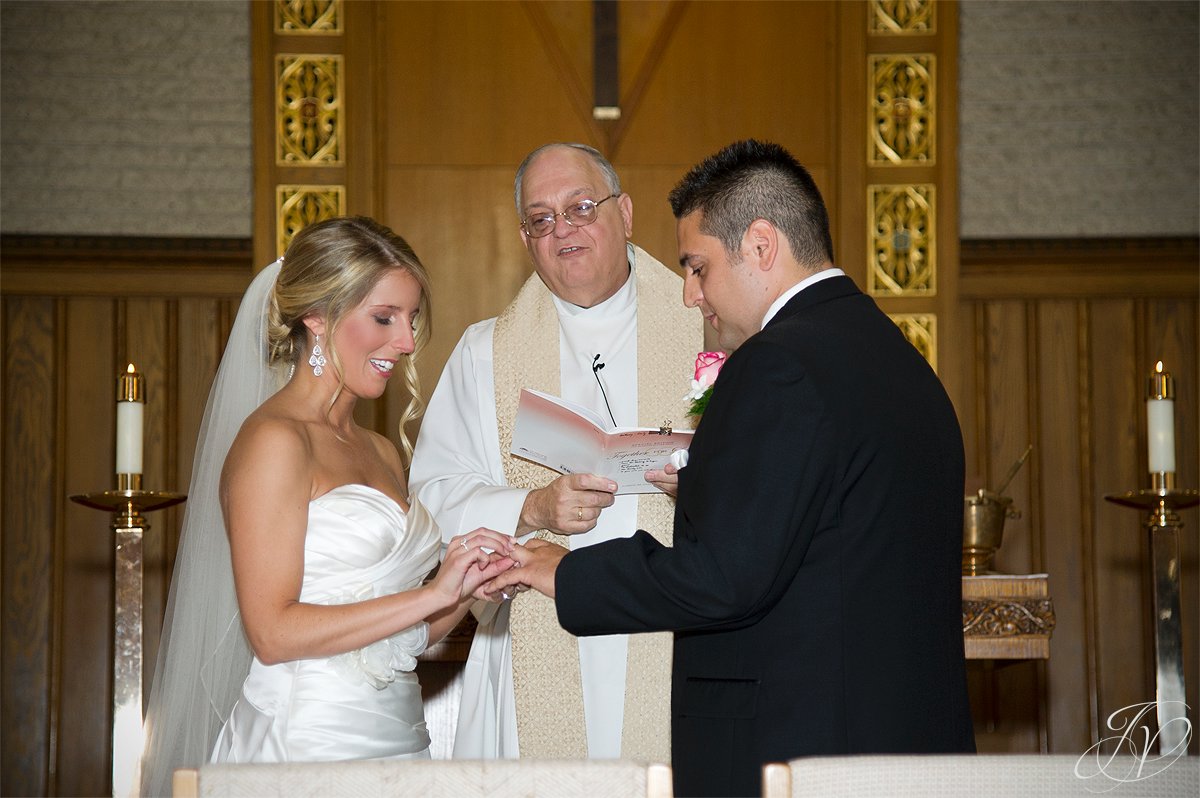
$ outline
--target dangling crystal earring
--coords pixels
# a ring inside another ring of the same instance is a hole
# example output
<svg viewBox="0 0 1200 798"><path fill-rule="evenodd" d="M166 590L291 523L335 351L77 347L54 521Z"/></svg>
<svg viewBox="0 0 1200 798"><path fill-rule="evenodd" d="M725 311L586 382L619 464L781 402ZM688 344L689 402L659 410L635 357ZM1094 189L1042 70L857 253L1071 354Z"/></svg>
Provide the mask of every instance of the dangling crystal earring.
<svg viewBox="0 0 1200 798"><path fill-rule="evenodd" d="M319 344L319 335L314 335L314 345L308 363L312 368L314 376L318 377L322 376L327 361Z"/></svg>

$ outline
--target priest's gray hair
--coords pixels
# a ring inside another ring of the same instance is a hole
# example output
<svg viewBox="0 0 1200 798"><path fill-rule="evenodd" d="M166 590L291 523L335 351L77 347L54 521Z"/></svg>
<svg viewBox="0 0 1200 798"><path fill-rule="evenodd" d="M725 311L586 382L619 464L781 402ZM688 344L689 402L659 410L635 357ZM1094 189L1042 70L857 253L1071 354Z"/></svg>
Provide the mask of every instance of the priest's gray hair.
<svg viewBox="0 0 1200 798"><path fill-rule="evenodd" d="M547 150L555 148L569 148L581 151L591 158L604 177L610 194L621 194L620 180L614 167L598 150L586 144L565 142L552 142L539 147L526 156L517 170L514 182L514 200L517 212L519 218L524 218L524 213L521 200L524 174L533 161Z"/></svg>

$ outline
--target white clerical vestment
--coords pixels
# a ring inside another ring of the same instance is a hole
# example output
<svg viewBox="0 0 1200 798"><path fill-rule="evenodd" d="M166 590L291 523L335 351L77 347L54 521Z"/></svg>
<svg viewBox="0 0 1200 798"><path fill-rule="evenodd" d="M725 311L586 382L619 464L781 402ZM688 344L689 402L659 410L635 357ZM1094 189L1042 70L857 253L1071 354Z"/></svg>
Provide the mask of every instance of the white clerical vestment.
<svg viewBox="0 0 1200 798"><path fill-rule="evenodd" d="M512 535L528 490L506 487L498 439L494 387L492 338L495 318L469 326L450 357L426 411L411 470L411 493L427 507L440 525L444 539L484 526ZM632 276L608 301L586 309L554 297L560 325L560 373L562 397L607 416L610 408L618 426L637 425L637 288ZM479 624L463 674L463 689L453 755L457 758L515 758L519 755L513 685L508 603L476 607ZM592 758L619 758L621 750L626 667L627 635L578 638L588 754ZM637 496L618 496L613 506L604 509L592 531L568 537L572 549L634 534L637 522Z"/></svg>

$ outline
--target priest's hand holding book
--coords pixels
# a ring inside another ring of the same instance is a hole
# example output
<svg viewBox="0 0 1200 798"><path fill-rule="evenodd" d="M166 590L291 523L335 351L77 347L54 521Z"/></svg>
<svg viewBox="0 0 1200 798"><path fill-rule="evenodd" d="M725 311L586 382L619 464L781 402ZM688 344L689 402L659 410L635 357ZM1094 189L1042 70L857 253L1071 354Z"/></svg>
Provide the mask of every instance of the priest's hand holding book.
<svg viewBox="0 0 1200 798"><path fill-rule="evenodd" d="M559 476L542 488L530 491L523 504L516 532L520 536L539 529L549 529L560 534L576 534L586 532L594 528L601 511L613 504L617 485L610 479L593 474L578 473Z"/></svg>

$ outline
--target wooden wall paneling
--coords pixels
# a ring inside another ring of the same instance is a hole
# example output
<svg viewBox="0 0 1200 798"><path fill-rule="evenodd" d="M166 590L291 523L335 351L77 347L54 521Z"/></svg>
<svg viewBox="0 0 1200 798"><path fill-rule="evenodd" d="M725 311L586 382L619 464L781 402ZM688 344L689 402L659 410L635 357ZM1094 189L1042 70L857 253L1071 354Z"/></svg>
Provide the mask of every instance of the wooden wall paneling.
<svg viewBox="0 0 1200 798"><path fill-rule="evenodd" d="M690 5L680 0L666 3L627 3L621 7L618 20L619 38L618 50L620 91L619 104L621 115L617 120L601 122L606 136L604 150L611 159L619 156L629 128L633 121L642 117L641 111L648 90L656 79L659 67L671 41L677 36L681 20Z"/></svg>
<svg viewBox="0 0 1200 798"><path fill-rule="evenodd" d="M774 140L788 147L809 168L829 204L835 235L842 221L837 214L839 186L837 95L837 6L818 4L670 4L665 10L653 4L622 4L622 20L644 15L660 28L655 41L642 53L645 38L636 41L622 60L622 82L638 82L628 90L638 101L622 108L621 137L614 162L635 202L635 240L662 261L673 264L676 259L675 225L665 195L694 163L732 141L752 136ZM747 62L741 50L695 46L697 42L734 40L753 29L763 38ZM653 175L657 178L639 186L639 175Z"/></svg>
<svg viewBox="0 0 1200 798"><path fill-rule="evenodd" d="M828 192L826 185L819 184L829 211L834 250L834 262L864 291L867 284L866 220L867 216L866 202L867 168L865 156L867 135L867 103L864 95L867 84L867 63L866 8L864 3L839 3L837 7L835 48L837 53L836 68L829 82L830 90L834 92L830 117L838 126L830 133L837 154L836 177L845 190Z"/></svg>
<svg viewBox="0 0 1200 798"><path fill-rule="evenodd" d="M0 658L3 674L0 684L0 793L7 795L36 795L47 794L52 722L51 711L56 694L52 678L51 642L54 635L54 596L55 532L60 519L56 491L61 479L56 449L59 439L55 406L48 398L56 396L62 372L58 366L55 329L58 317L55 301L49 298L5 297L2 323L4 351L2 463L4 476L3 526L0 541Z"/></svg>
<svg viewBox="0 0 1200 798"><path fill-rule="evenodd" d="M431 275L433 303L433 336L417 361L424 397L432 394L444 364L464 329L470 324L499 313L533 270L520 239L512 194L513 167L481 169L433 168L409 168L394 166L387 171L390 216L385 222L409 241ZM394 389L388 392L389 417L397 420L406 397Z"/></svg>
<svg viewBox="0 0 1200 798"><path fill-rule="evenodd" d="M938 31L934 47L938 55L937 98L937 158L938 166L936 222L937 227L938 291L937 313L939 358L937 372L956 407L964 403L970 372L963 370L960 351L963 346L964 308L959 301L960 261L958 138L958 79L959 57L958 4L954 3L939 3L936 10Z"/></svg>
<svg viewBox="0 0 1200 798"><path fill-rule="evenodd" d="M110 515L69 502L63 494L55 497L65 517L61 585L61 632L52 644L60 650L60 702L54 709L52 737L56 742L56 795L100 795L110 792L111 753L112 606L114 549ZM66 384L61 430L65 437L65 484L68 495L115 488L114 463L116 352L114 303L108 299L77 298L65 300L66 316L57 332L67 340L62 371Z"/></svg>
<svg viewBox="0 0 1200 798"><path fill-rule="evenodd" d="M1081 510L1084 495L1079 467L1081 442L1081 383L1078 365L1080 305L1066 300L1037 303L1036 426L1036 448L1028 465L1038 487L1036 505L1040 531L1040 569L1049 574L1050 591L1054 601L1056 624L1051 642L1051 656L1046 665L1045 693L1051 701L1047 709L1047 748L1054 752L1083 751L1091 744L1091 692L1094 688L1088 657L1090 607L1084 572L1089 550L1084 541L1086 530Z"/></svg>
<svg viewBox="0 0 1200 798"><path fill-rule="evenodd" d="M1027 440L1037 449L1042 436L1040 406L1043 384L1039 379L1039 370L1042 359L1040 318L1037 303L1030 302L1025 305L1026 337L1026 379L1030 387L1025 393L1027 428ZM1026 512L1029 535L1030 560L1028 572L1033 573L1045 573L1044 522L1041 511L1042 483L1041 458L1032 456L1032 451L1029 459L1018 474L1026 488ZM1037 721L1037 751L1048 752L1049 735L1047 725L1046 662L1033 662L1033 705ZM1008 474L1009 465L1003 473Z"/></svg>
<svg viewBox="0 0 1200 798"><path fill-rule="evenodd" d="M1013 462L1032 440L1029 397L1033 389L1028 371L1029 337L1028 307L1024 302L987 302L985 317L987 344L987 448L983 456L982 486L995 490ZM1021 661L983 668L973 666L978 721L981 693L996 697L982 728L977 724L977 743L981 751L1041 751L1044 726L1039 698L1041 676L1039 664ZM1027 464L1005 491L1022 517L1006 521L1002 545L996 556L995 569L1006 573L1038 573L1033 552L1030 511L1030 470Z"/></svg>
<svg viewBox="0 0 1200 798"><path fill-rule="evenodd" d="M457 2L382 3L387 52L383 75L388 148L383 156L387 165L419 165L456 167L502 165L513 170L525 153L548 140L588 141L591 137L590 115L582 118L568 91L572 79L582 84L590 75L591 46L574 52L570 65L557 63L534 28L524 3ZM569 15L584 30L591 32L589 4L555 4L552 16ZM562 24L555 25L555 32L574 29ZM569 66L574 76L563 76L564 66Z"/></svg>
<svg viewBox="0 0 1200 798"><path fill-rule="evenodd" d="M574 3L522 2L522 6L526 19L525 23L536 36L545 55L552 65L554 79L568 100L576 116L588 130L587 139L602 151L610 151L610 141L602 132L600 124L593 118L594 98L594 72L593 67L595 32L593 13L588 4Z"/></svg>
<svg viewBox="0 0 1200 798"><path fill-rule="evenodd" d="M177 445L174 477L163 489L185 493L188 489L196 443L210 388L222 355L232 317L236 312L236 300L205 299L181 299L175 303L177 315L177 348L174 356L177 391L172 395L176 417ZM174 550L171 546L168 563L173 562Z"/></svg>
<svg viewBox="0 0 1200 798"><path fill-rule="evenodd" d="M1138 447L1142 400L1130 377L1142 371L1137 344L1134 301L1124 299L1094 300L1090 315L1090 371L1092 382L1092 433L1091 470L1093 514L1095 518L1092 567L1096 600L1095 628L1091 631L1097 658L1097 706L1101 725L1110 713L1132 704L1153 699L1152 654L1152 630L1147 617L1149 598L1147 545L1138 512L1106 502L1103 495L1122 492L1141 484Z"/></svg>
<svg viewBox="0 0 1200 798"><path fill-rule="evenodd" d="M684 175L687 167L683 165L649 166L637 164L622 164L618 167L622 181L622 187L630 196L633 201L633 227L632 240L664 264L679 273L676 223L667 198L669 193Z"/></svg>
<svg viewBox="0 0 1200 798"><path fill-rule="evenodd" d="M986 469L987 435L990 417L987 386L988 364L987 322L986 303L977 301L963 316L967 320L971 334L969 341L970 347L960 355L969 361L969 387L960 410L960 424L963 428L964 442L966 453L966 478L969 486L978 485L983 482Z"/></svg>
<svg viewBox="0 0 1200 798"><path fill-rule="evenodd" d="M835 74L836 3L690 3L678 18L678 29L672 34L621 145L620 159L632 163L689 165L736 139L755 137L783 143L805 166L828 167L833 160L829 133L832 111L830 86ZM636 3L621 4L621 14L637 14Z"/></svg>
<svg viewBox="0 0 1200 798"><path fill-rule="evenodd" d="M1084 633L1088 639L1086 676L1089 682L1089 712L1088 741L1099 740L1099 658L1096 643L1098 591L1095 569L1096 557L1096 529L1097 525L1093 461L1096 441L1093 388L1095 384L1092 367L1092 310L1090 303L1080 300L1078 304L1077 328L1079 341L1077 348L1077 370L1079 386L1078 404L1080 444L1077 456L1077 470L1081 487L1080 503L1081 525L1079 530L1081 547L1084 595Z"/></svg>
<svg viewBox="0 0 1200 798"><path fill-rule="evenodd" d="M170 380L173 386L164 396L164 412L171 420L169 431L172 453L164 464L164 478L159 490L188 493L195 448L210 388L217 369L238 303L234 298L185 298L167 303L168 314L166 321L174 330L172 348L168 351ZM148 699L156 663L163 616L168 598L182 521L187 508L186 504L150 516L151 531L145 543L144 650L144 700Z"/></svg>
<svg viewBox="0 0 1200 798"><path fill-rule="evenodd" d="M1170 238L1136 239L1062 239L974 240L962 242L960 292L963 299L1121 297L1195 297L1200 290L1200 242L1195 238Z"/></svg>
<svg viewBox="0 0 1200 798"><path fill-rule="evenodd" d="M345 125L347 209L349 213L380 219L386 214L386 187L384 181L379 180L376 168L385 145L387 132L382 123L389 97L383 93L384 81L380 78L386 51L386 30L382 23L385 4L358 2L342 4L346 19L344 39L345 72L355 78L345 81Z"/></svg>
<svg viewBox="0 0 1200 798"><path fill-rule="evenodd" d="M988 442L982 486L995 491L1012 464L1032 441L1028 397L1037 386L1031 384L1027 367L1029 351L1027 305L1019 301L987 303L988 367ZM1008 573L1031 573L1035 567L1032 543L1029 496L1030 470L1027 464L1005 490L1005 494L1013 498L1013 509L1021 513L1019 518L1009 518L1005 525L1002 546L996 557L996 569Z"/></svg>
<svg viewBox="0 0 1200 798"><path fill-rule="evenodd" d="M148 514L149 531L143 537L143 625L142 635L143 657L143 678L142 697L144 714L153 680L154 669L160 642L162 622L167 601L168 577L164 577L162 565L167 556L167 550L173 551L181 515L177 507ZM163 417L164 437L161 458L162 479L144 483L150 490L175 490L178 467L178 416L175 411L176 399L178 395L178 371L172 367L164 376L170 379L171 387L157 391L160 400L168 404L161 412ZM150 398L147 408L148 417L154 399ZM168 320L174 328L175 318L173 314Z"/></svg>

